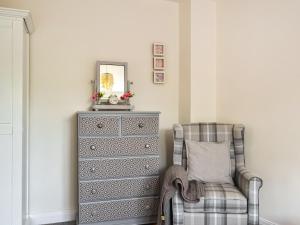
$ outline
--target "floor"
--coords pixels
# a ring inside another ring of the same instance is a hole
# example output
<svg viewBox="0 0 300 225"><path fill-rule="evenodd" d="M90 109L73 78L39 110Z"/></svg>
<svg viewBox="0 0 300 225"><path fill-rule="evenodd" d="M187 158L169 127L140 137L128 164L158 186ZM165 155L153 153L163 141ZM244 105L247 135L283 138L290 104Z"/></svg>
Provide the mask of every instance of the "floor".
<svg viewBox="0 0 300 225"><path fill-rule="evenodd" d="M66 222L60 223L50 224L46 224L49 225L76 225L76 222L74 221L70 222ZM150 224L148 225L152 225L154 224Z"/></svg>
<svg viewBox="0 0 300 225"><path fill-rule="evenodd" d="M49 225L74 225L77 223L74 221L70 222L66 222L60 223L50 224L46 224Z"/></svg>

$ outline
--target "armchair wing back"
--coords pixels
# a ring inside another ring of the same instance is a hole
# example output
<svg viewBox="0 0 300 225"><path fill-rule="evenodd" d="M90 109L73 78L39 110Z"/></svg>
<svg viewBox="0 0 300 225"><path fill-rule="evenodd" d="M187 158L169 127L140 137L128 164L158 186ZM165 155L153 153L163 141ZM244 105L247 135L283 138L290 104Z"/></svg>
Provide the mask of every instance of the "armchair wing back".
<svg viewBox="0 0 300 225"><path fill-rule="evenodd" d="M236 176L235 175L235 171L237 167L244 167L245 163L244 150L244 126L239 124L236 125L232 124L210 123L193 123L189 124L175 124L173 129L174 133L174 145L173 164L180 165L184 166L186 168L187 164L187 160L186 151L185 147L184 140L188 140L208 142L221 142L226 141L230 142L231 173L232 177Z"/></svg>

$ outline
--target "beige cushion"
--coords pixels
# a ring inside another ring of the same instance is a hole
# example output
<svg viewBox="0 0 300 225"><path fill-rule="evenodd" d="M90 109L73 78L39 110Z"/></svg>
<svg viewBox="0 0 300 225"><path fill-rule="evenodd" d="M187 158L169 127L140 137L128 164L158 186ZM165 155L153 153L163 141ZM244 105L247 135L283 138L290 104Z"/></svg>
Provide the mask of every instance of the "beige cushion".
<svg viewBox="0 0 300 225"><path fill-rule="evenodd" d="M233 184L231 173L231 167L229 147L229 143L225 142L220 143L208 142L198 142L186 140L187 160L187 166L189 179L201 180L205 182L220 183L228 183Z"/></svg>

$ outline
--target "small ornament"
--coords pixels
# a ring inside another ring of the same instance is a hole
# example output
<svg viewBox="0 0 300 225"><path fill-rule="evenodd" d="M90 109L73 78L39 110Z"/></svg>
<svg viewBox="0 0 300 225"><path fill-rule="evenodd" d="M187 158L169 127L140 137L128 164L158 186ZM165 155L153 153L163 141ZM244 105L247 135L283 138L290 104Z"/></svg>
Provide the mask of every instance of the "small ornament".
<svg viewBox="0 0 300 225"><path fill-rule="evenodd" d="M118 95L113 95L109 96L109 99L108 100L110 104L114 105L118 104L119 100L117 96Z"/></svg>

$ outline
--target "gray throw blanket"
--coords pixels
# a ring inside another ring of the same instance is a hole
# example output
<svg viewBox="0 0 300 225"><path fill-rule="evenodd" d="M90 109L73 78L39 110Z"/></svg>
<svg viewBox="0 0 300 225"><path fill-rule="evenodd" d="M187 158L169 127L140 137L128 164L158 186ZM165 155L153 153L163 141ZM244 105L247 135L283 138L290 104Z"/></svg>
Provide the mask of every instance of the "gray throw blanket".
<svg viewBox="0 0 300 225"><path fill-rule="evenodd" d="M171 198L175 195L176 190L178 190L180 194L184 201L191 202L196 202L200 200L200 197L204 196L204 186L201 182L193 180L189 181L187 171L181 166L177 165L173 165L166 171L161 191L159 208L158 211L158 216L157 225L161 225L163 220L165 225L171 225L171 217L170 202Z"/></svg>

